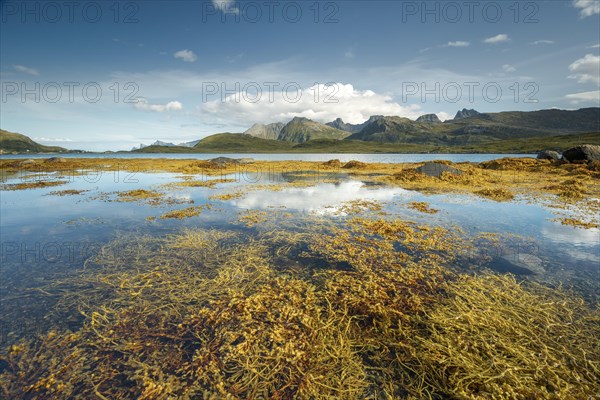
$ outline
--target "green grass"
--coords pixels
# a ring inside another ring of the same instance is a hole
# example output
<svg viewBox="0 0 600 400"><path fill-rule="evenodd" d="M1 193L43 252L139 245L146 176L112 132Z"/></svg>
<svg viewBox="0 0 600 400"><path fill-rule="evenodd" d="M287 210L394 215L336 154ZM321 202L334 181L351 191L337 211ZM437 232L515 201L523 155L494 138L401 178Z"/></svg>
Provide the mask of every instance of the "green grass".
<svg viewBox="0 0 600 400"><path fill-rule="evenodd" d="M6 131L0 129L0 154L9 153L45 153L68 152L68 150L57 146L45 146L38 143L26 136L16 133Z"/></svg>

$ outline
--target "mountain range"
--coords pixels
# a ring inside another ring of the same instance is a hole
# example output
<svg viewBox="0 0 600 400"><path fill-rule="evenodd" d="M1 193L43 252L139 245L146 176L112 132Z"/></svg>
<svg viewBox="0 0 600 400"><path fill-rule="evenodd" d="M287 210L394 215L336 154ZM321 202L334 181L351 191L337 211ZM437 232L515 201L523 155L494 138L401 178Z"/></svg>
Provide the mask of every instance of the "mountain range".
<svg viewBox="0 0 600 400"><path fill-rule="evenodd" d="M545 110L526 112L479 113L475 110L464 109L457 112L454 119L441 122L435 114L427 114L414 121L404 117L373 115L365 123L355 125L346 123L340 118L328 123L324 124L304 118L296 117L286 124L279 123L259 126L255 125L243 133L260 138L295 143L302 143L318 139L341 140L353 140L371 142L439 145L450 146L484 143L510 139L566 135L593 132L600 132L600 108L586 108L578 110Z"/></svg>
<svg viewBox="0 0 600 400"><path fill-rule="evenodd" d="M296 117L286 123L255 124L243 133L218 133L198 140L176 144L158 140L148 146L142 144L131 150L137 152L174 152L185 153L208 152L212 153L227 152L437 152L445 153L460 152L532 152L543 149L564 147L585 143L600 144L600 107L575 110L562 110L554 109L524 112L511 111L494 113L480 113L475 110L460 109L453 119L441 122L435 114L426 114L413 121L405 117L374 115L361 124L346 123L340 118L324 124L302 117ZM23 135L0 131L0 153L55 152L69 151L59 147L44 146Z"/></svg>

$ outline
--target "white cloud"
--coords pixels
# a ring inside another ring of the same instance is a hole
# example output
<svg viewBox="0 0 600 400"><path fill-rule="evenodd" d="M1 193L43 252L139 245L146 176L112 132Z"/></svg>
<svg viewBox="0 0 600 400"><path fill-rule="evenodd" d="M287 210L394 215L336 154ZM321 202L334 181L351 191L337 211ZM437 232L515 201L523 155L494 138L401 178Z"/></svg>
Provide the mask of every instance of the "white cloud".
<svg viewBox="0 0 600 400"><path fill-rule="evenodd" d="M197 56L192 51L187 49L184 49L179 51L175 52L173 56L178 59L180 59L186 62L193 62L197 60Z"/></svg>
<svg viewBox="0 0 600 400"><path fill-rule="evenodd" d="M212 4L216 7L215 8L221 11L226 14L239 14L240 11L238 7L235 6L235 1L233 0L212 0Z"/></svg>
<svg viewBox="0 0 600 400"><path fill-rule="evenodd" d="M570 94L566 95L565 98L574 104L583 103L594 102L598 106L600 106L600 91L588 91L590 92L585 92Z"/></svg>
<svg viewBox="0 0 600 400"><path fill-rule="evenodd" d="M345 53L344 56L349 59L354 59L355 57L354 51L352 49L348 49Z"/></svg>
<svg viewBox="0 0 600 400"><path fill-rule="evenodd" d="M72 140L68 138L54 138L38 137L34 137L33 139L40 142L72 142Z"/></svg>
<svg viewBox="0 0 600 400"><path fill-rule="evenodd" d="M586 56L577 60L570 65L569 69L573 74L568 77L571 79L577 79L579 83L594 82L600 85L600 56L595 56L591 54L587 54Z"/></svg>
<svg viewBox="0 0 600 400"><path fill-rule="evenodd" d="M586 47L590 49L600 48L600 43L595 45L590 46Z"/></svg>
<svg viewBox="0 0 600 400"><path fill-rule="evenodd" d="M449 41L445 47L468 47L470 44L470 42L466 41Z"/></svg>
<svg viewBox="0 0 600 400"><path fill-rule="evenodd" d="M139 99L137 103L134 104L134 108L146 111L159 112L172 111L179 110L183 109L183 105L178 101L172 101L166 104L150 104L144 99Z"/></svg>
<svg viewBox="0 0 600 400"><path fill-rule="evenodd" d="M436 113L436 114L441 121L443 121L450 120L454 118L454 115L451 114L443 111L441 112Z"/></svg>
<svg viewBox="0 0 600 400"><path fill-rule="evenodd" d="M511 73L516 71L516 68L508 64L506 64L502 66L502 69L507 73Z"/></svg>
<svg viewBox="0 0 600 400"><path fill-rule="evenodd" d="M581 18L583 18L597 14L600 14L600 1L596 0L573 0L573 6L580 9L580 14Z"/></svg>
<svg viewBox="0 0 600 400"><path fill-rule="evenodd" d="M355 181L347 181L336 185L329 183L325 183L306 188L287 188L277 192L269 191L259 191L251 192L241 199L233 200L229 202L241 209L267 209L271 207L285 207L292 210L305 211L318 214L337 214L340 210L340 206L347 202L359 200L384 201L389 201L398 196L405 198L411 197L414 192L399 188L383 188L375 190L371 189L361 182Z"/></svg>
<svg viewBox="0 0 600 400"><path fill-rule="evenodd" d="M311 86L296 92L292 87L287 93L283 90L274 90L271 99L269 91L265 89L260 97L253 93L240 92L227 96L223 101L217 100L204 103L201 107L201 113L209 115L214 118L226 120L233 120L243 126L251 122L257 122L266 123L276 121L287 121L297 116L311 119L322 123L331 121L339 117L348 123L360 124L373 115L390 115L407 117L414 119L421 115L420 107L416 105L405 107L393 101L392 97L376 93L370 90L357 90L350 84L337 83L330 86L322 84Z"/></svg>
<svg viewBox="0 0 600 400"><path fill-rule="evenodd" d="M482 42L489 44L495 44L499 43L508 42L511 40L508 36L507 34L498 34L498 35L491 37L487 38Z"/></svg>
<svg viewBox="0 0 600 400"><path fill-rule="evenodd" d="M39 72L36 69L27 67L22 65L13 65L13 68L18 71L21 72L31 75L35 76L39 76Z"/></svg>
<svg viewBox="0 0 600 400"><path fill-rule="evenodd" d="M539 40L532 42L529 44L535 45L539 45L554 44L554 41L550 40Z"/></svg>

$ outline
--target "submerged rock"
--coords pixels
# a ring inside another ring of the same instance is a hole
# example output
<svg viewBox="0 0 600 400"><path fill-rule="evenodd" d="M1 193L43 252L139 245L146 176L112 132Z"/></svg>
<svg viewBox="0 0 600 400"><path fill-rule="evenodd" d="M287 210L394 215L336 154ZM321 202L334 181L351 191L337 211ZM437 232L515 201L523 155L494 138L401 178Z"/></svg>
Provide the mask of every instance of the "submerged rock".
<svg viewBox="0 0 600 400"><path fill-rule="evenodd" d="M426 162L423 166L416 168L416 171L420 173L426 174L426 175L439 178L444 172L456 174L460 176L463 172L455 168L448 165L436 162Z"/></svg>
<svg viewBox="0 0 600 400"><path fill-rule="evenodd" d="M65 163L67 160L65 158L59 157L53 157L46 159L45 162L52 163Z"/></svg>
<svg viewBox="0 0 600 400"><path fill-rule="evenodd" d="M543 263L541 259L535 255L524 253L508 255L497 258L491 262L488 266L496 271L504 273L512 273L518 275L525 275L544 274L545 270L542 265Z"/></svg>
<svg viewBox="0 0 600 400"><path fill-rule="evenodd" d="M585 162L596 161L600 161L600 146L596 145L581 145L569 149L563 152L563 158L570 162L579 162L583 161Z"/></svg>
<svg viewBox="0 0 600 400"><path fill-rule="evenodd" d="M557 161L561 159L561 155L558 152L550 150L545 150L538 153L537 158L538 159L548 160Z"/></svg>

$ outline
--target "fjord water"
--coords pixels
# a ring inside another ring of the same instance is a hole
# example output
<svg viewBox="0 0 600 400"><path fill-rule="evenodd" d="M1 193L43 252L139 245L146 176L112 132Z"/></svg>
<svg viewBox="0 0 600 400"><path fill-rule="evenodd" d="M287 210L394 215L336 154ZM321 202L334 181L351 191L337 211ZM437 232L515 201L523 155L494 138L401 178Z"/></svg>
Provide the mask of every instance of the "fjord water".
<svg viewBox="0 0 600 400"><path fill-rule="evenodd" d="M422 162L434 160L447 160L453 162L482 162L505 157L516 158L535 156L530 154L349 154L327 153L310 154L298 153L273 154L265 153L244 153L212 154L190 153L183 154L173 153L90 153L74 154L60 154L59 156L65 158L121 158L125 159L154 158L179 159L198 159L202 160L217 157L242 158L252 158L256 160L267 161L297 160L306 161L327 161L333 159L338 159L342 162L353 160L370 163L403 163ZM0 159L6 158L29 159L49 158L49 154L20 154L18 155L0 155Z"/></svg>
<svg viewBox="0 0 600 400"><path fill-rule="evenodd" d="M554 286L561 283L574 286L584 297L595 299L600 283L598 276L600 261L600 230L565 226L553 220L556 216L550 209L519 197L509 202L498 202L469 195L447 194L433 195L391 187L366 184L341 172L332 179L321 181L311 186L286 187L270 190L267 185L307 178L288 176L254 175L241 179L234 175L221 177L232 181L218 184L214 187L174 187L166 184L181 180L181 175L168 173L138 173L130 177L112 172L107 172L91 177L84 174L70 177L68 183L60 186L29 190L3 191L1 195L0 221L2 254L1 284L2 318L22 318L23 332L15 332L13 323L2 321L2 343L48 329L43 317L52 302L37 301L36 290L42 290L45 284L75 272L107 243L125 235L163 236L189 228L224 229L238 220L240 214L249 210L265 211L284 210L291 218L302 219L309 215L332 220L346 218L342 205L359 200L374 201L383 204L382 212L423 225L459 228L471 235L487 232L503 235L515 235L523 239L511 247L491 256L517 261L523 256L534 256L542 262L543 272L529 278ZM115 193L137 189L156 190L166 193L165 201L154 205L143 202L119 202ZM155 218L169 211L209 203L213 205L198 216L181 220ZM243 189L249 185L260 185L238 197L225 200L210 199L214 195ZM407 207L409 202L428 202L431 208L439 210L437 214L426 214ZM81 190L82 194L61 196L50 194L56 190ZM21 177L8 178L5 183L18 183ZM364 156L363 161L373 160L372 156Z"/></svg>

